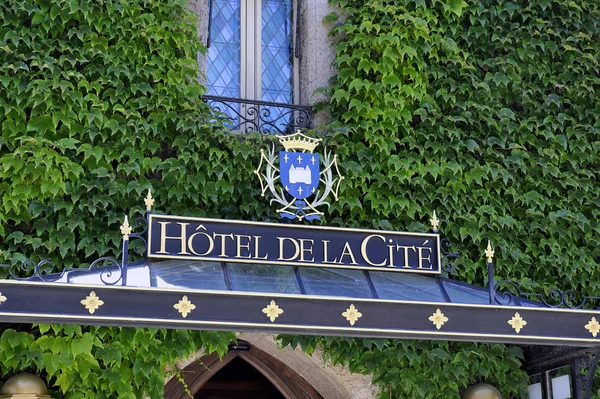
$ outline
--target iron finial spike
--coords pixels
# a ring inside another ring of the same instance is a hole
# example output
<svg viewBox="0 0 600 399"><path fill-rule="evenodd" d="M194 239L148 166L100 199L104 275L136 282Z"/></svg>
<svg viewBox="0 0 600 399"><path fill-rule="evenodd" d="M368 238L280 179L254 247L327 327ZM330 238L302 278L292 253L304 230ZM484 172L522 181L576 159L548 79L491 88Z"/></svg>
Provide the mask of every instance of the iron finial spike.
<svg viewBox="0 0 600 399"><path fill-rule="evenodd" d="M123 236L123 240L127 241L129 240L129 236L132 232L132 229L130 225L129 226L128 218L129 217L125 216L123 224L120 227L121 233Z"/></svg>
<svg viewBox="0 0 600 399"><path fill-rule="evenodd" d="M492 263L493 262L494 254L495 253L491 246L491 243L489 239L488 241L488 245L485 251L485 254L487 258L487 262L490 263Z"/></svg>
<svg viewBox="0 0 600 399"><path fill-rule="evenodd" d="M430 219L430 223L432 227L433 232L436 233L438 232L439 224L440 224L440 220L437 217L436 212L434 209L432 218Z"/></svg>
<svg viewBox="0 0 600 399"><path fill-rule="evenodd" d="M146 197L144 200L145 206L146 204L146 209L147 211L151 211L154 204L154 199L151 194L151 189L149 189Z"/></svg>
<svg viewBox="0 0 600 399"><path fill-rule="evenodd" d="M493 261L494 255L494 251L491 246L491 242L492 241L488 240L488 244L486 249L485 254L487 258L488 274L488 279L489 301L490 304L495 304L497 300L496 297L496 292L494 274L494 266Z"/></svg>

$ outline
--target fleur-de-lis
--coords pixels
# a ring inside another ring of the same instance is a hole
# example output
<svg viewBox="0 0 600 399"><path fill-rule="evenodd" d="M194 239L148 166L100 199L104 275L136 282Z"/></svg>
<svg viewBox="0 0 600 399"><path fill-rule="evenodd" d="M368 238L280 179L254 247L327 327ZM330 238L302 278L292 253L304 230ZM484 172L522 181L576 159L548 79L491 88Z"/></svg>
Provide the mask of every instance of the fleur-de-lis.
<svg viewBox="0 0 600 399"><path fill-rule="evenodd" d="M439 224L440 224L440 220L437 217L436 212L434 209L433 216L430 220L430 223L432 227L433 232L438 232Z"/></svg>
<svg viewBox="0 0 600 399"><path fill-rule="evenodd" d="M494 255L495 253L491 246L491 243L488 239L488 245L485 251L485 254L487 258L487 262L490 263L494 262L493 261Z"/></svg>
<svg viewBox="0 0 600 399"><path fill-rule="evenodd" d="M439 331L441 328L449 319L443 314L439 308L438 308L435 313L434 313L428 318L435 326Z"/></svg>
<svg viewBox="0 0 600 399"><path fill-rule="evenodd" d="M129 226L128 218L129 217L125 216L124 222L120 227L121 233L123 237L124 240L129 240L129 236L132 232L132 229L130 225Z"/></svg>
<svg viewBox="0 0 600 399"><path fill-rule="evenodd" d="M343 315L350 324L352 326L354 325L357 320L361 317L362 317L362 313L358 311L358 310L352 303L347 310L341 314Z"/></svg>
<svg viewBox="0 0 600 399"><path fill-rule="evenodd" d="M276 304L274 300L272 300L266 307L262 309L262 312L269 318L271 322L274 322L276 318L278 318L281 313L285 312Z"/></svg>
<svg viewBox="0 0 600 399"><path fill-rule="evenodd" d="M91 291L89 295L84 299L79 302L83 305L84 305L87 310L88 310L90 314L94 314L94 313L97 309L105 303L98 297L94 291Z"/></svg>
<svg viewBox="0 0 600 399"><path fill-rule="evenodd" d="M0 304L1 304L7 300L7 297L3 295L2 294L0 291Z"/></svg>
<svg viewBox="0 0 600 399"><path fill-rule="evenodd" d="M592 318L585 326L585 327L592 335L595 338L600 331L600 323L595 319L597 318L593 317Z"/></svg>
<svg viewBox="0 0 600 399"><path fill-rule="evenodd" d="M173 305L173 307L180 313L183 318L186 318L188 314L196 308L196 305L195 305L189 300L187 296L184 295L181 300L177 301L179 302Z"/></svg>
<svg viewBox="0 0 600 399"><path fill-rule="evenodd" d="M146 204L146 209L147 211L151 211L155 201L152 196L151 194L151 190L149 188L147 196L144 200L145 206Z"/></svg>
<svg viewBox="0 0 600 399"><path fill-rule="evenodd" d="M509 320L506 322L516 331L517 335L520 331L527 323L520 315L517 311L514 316Z"/></svg>

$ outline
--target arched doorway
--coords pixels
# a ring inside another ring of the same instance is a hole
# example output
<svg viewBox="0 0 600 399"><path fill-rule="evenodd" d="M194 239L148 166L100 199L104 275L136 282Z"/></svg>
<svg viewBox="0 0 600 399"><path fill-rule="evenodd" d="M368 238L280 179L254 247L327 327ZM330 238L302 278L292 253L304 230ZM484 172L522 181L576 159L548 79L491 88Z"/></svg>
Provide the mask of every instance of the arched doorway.
<svg viewBox="0 0 600 399"><path fill-rule="evenodd" d="M242 398L255 399L286 399L273 384L263 375L242 358L236 357L215 374L211 379L206 382L194 396L195 399L237 399Z"/></svg>
<svg viewBox="0 0 600 399"><path fill-rule="evenodd" d="M310 385L306 380L287 365L263 351L244 341L239 341L237 345L232 345L228 354L221 360L214 354L204 356L183 369L182 376L189 390L195 399L231 399L235 398L260 399L323 399L319 392ZM173 378L165 385L165 399L190 399L183 385L177 379Z"/></svg>

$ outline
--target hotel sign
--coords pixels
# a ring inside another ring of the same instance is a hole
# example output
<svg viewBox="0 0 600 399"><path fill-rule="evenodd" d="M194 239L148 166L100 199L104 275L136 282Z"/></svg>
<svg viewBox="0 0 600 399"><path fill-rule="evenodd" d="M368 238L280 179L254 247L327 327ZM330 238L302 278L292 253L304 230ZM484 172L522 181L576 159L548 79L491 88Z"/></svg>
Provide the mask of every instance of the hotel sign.
<svg viewBox="0 0 600 399"><path fill-rule="evenodd" d="M233 262L325 267L434 274L441 274L440 247L439 234L397 232L313 226L306 226L172 216L149 214L148 257L155 258L184 259L223 262Z"/></svg>

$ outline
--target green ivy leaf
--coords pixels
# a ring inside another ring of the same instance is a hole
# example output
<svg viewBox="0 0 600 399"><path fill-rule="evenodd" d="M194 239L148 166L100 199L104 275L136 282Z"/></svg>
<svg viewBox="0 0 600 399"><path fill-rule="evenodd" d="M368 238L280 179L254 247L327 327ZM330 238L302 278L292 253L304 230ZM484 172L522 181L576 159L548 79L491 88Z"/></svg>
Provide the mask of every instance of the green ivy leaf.
<svg viewBox="0 0 600 399"><path fill-rule="evenodd" d="M29 121L27 125L27 131L33 131L43 135L48 133L55 132L55 126L52 120L52 116L33 116Z"/></svg>

